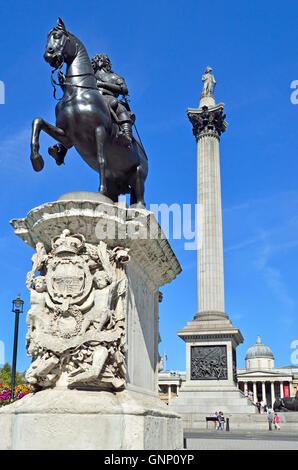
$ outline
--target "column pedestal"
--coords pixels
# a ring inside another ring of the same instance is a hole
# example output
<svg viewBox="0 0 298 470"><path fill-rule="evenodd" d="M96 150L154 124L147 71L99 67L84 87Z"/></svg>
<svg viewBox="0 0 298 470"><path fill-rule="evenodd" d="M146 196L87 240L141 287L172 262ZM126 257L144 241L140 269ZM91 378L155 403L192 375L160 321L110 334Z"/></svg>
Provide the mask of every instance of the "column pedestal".
<svg viewBox="0 0 298 470"><path fill-rule="evenodd" d="M196 427L196 420L200 420L202 413L204 417L213 415L215 411L221 411L226 415L243 413L248 414L255 414L256 410L251 401L244 398L237 385L236 367L236 348L243 339L239 329L233 327L229 321L225 320L214 322L211 327L206 321L192 320L182 330L178 331L178 336L186 342L186 379L179 392L179 396L171 401L171 408L182 415L185 427L189 428Z"/></svg>

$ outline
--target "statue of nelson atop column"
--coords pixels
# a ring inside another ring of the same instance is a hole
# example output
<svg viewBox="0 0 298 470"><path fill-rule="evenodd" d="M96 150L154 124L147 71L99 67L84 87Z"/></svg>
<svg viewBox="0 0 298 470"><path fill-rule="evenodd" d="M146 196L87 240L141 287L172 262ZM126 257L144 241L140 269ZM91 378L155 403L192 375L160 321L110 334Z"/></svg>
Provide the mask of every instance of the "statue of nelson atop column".
<svg viewBox="0 0 298 470"><path fill-rule="evenodd" d="M207 66L205 72L206 73L202 75L203 86L203 90L201 96L208 96L212 95L216 84L216 83L214 75L210 72L212 72L212 68L209 66Z"/></svg>

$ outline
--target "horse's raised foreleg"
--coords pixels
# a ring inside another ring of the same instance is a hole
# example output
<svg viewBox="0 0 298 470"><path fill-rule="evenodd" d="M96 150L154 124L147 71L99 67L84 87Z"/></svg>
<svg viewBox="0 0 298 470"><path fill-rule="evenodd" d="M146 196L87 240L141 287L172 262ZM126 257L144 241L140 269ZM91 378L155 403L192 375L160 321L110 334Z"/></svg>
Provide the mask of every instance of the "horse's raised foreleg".
<svg viewBox="0 0 298 470"><path fill-rule="evenodd" d="M42 130L52 137L57 141L64 145L66 148L70 148L72 146L65 135L64 130L52 125L45 121L41 118L35 118L32 123L31 151L31 155L30 157L33 167L35 171L40 171L43 169L44 163L42 156L39 153L39 135Z"/></svg>
<svg viewBox="0 0 298 470"><path fill-rule="evenodd" d="M98 169L100 177L100 181L99 192L104 195L107 195L107 190L106 177L105 170L106 172L105 155L105 151L106 131L104 127L97 127L95 130L96 146L97 156L96 154L97 159Z"/></svg>

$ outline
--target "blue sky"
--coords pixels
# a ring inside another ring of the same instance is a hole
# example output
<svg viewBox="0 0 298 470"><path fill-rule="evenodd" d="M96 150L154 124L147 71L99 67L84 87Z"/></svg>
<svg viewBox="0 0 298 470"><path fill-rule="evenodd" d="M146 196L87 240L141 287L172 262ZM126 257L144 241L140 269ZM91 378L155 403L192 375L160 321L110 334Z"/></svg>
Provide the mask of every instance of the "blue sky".
<svg viewBox="0 0 298 470"><path fill-rule="evenodd" d="M5 83L5 105L0 105L1 227L0 239L1 261L1 318L0 339L5 345L5 360L11 362L12 354L14 320L10 301L20 292L25 302L25 310L29 308L29 297L25 285L25 276L30 267L33 250L14 234L8 220L25 216L30 209L46 202L52 201L65 192L80 190L97 191L98 178L72 149L64 167L57 167L47 156L47 148L53 141L44 134L41 138L41 150L46 162L43 172L37 174L32 170L29 159L31 120L39 115L54 124L54 104L50 79L50 69L43 59L47 33L56 23L58 16L62 17L68 29L81 39L90 55L103 51L110 56L114 70L125 77L130 92L131 106L137 117L136 123L149 158L149 174L146 186L146 204L196 203L196 145L186 113L186 107L197 107L202 87L201 76L207 64L212 66L217 81L216 100L224 103L229 126L221 141L221 164L226 310L235 326L240 328L246 342L238 347L238 365L243 367L245 352L260 334L263 342L272 348L277 366L290 365L291 342L298 338L297 323L298 293L298 193L297 130L298 106L291 103L291 82L298 79L297 54L297 11L295 3L290 1L235 1L163 0L146 2L134 0L120 1L15 1L13 6L1 0L0 80ZM162 289L164 299L160 306L160 353L168 352L167 369L185 370L185 343L175 334L196 314L196 254L192 251L184 251L184 240L169 240L183 269L176 280ZM18 370L24 370L31 363L25 352L26 321L23 314L20 325Z"/></svg>

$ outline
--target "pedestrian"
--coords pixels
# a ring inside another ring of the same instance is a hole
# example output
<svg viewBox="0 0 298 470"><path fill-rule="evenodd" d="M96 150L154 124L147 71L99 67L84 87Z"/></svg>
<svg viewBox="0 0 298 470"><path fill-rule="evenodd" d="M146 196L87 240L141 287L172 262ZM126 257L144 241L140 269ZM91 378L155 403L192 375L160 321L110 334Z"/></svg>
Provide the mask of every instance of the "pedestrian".
<svg viewBox="0 0 298 470"><path fill-rule="evenodd" d="M217 429L218 423L218 412L216 411L213 416L215 418L214 421L215 430Z"/></svg>
<svg viewBox="0 0 298 470"><path fill-rule="evenodd" d="M260 402L257 402L256 405L257 408L259 413L260 413L260 409L261 407Z"/></svg>
<svg viewBox="0 0 298 470"><path fill-rule="evenodd" d="M222 412L220 410L218 417L218 428L216 429L221 430L223 431L224 429L224 424L225 420Z"/></svg>
<svg viewBox="0 0 298 470"><path fill-rule="evenodd" d="M264 413L267 414L268 410L266 402L264 405Z"/></svg>
<svg viewBox="0 0 298 470"><path fill-rule="evenodd" d="M268 421L269 425L269 429L270 431L272 430L272 426L274 415L273 411L274 410L270 409L267 416Z"/></svg>
<svg viewBox="0 0 298 470"><path fill-rule="evenodd" d="M280 430L280 419L278 415L276 414L278 413L275 413L273 419L273 421L275 429Z"/></svg>

